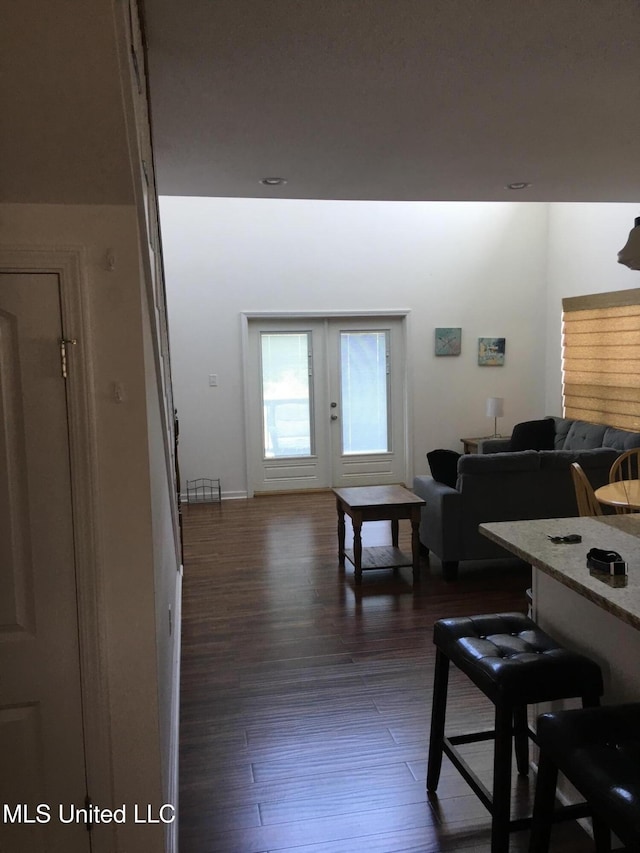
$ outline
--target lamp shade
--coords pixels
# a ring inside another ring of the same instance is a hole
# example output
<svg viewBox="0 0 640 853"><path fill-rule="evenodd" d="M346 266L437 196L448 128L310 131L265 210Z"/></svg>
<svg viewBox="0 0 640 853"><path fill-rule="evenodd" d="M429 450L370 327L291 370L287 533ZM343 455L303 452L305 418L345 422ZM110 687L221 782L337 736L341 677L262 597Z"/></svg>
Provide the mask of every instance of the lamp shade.
<svg viewBox="0 0 640 853"><path fill-rule="evenodd" d="M502 417L504 413L504 398L496 397L488 397L486 403L486 416L495 418Z"/></svg>
<svg viewBox="0 0 640 853"><path fill-rule="evenodd" d="M640 270L640 217L636 217L634 224L634 228L630 231L626 245L618 252L618 262L628 267L633 270Z"/></svg>

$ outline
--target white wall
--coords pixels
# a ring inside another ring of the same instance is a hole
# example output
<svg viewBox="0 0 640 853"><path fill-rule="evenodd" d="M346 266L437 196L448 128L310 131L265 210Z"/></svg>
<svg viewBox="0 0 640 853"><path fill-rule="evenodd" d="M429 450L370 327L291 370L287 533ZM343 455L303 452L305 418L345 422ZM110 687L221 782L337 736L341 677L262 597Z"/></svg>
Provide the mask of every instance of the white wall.
<svg viewBox="0 0 640 853"><path fill-rule="evenodd" d="M561 414L561 326L562 298L567 297L640 287L640 274L617 263L617 254L624 244L639 212L640 204L579 204L559 203L550 205L549 220L548 282L547 295L547 352L545 412L549 414Z"/></svg>
<svg viewBox="0 0 640 853"><path fill-rule="evenodd" d="M548 205L515 203L356 202L162 197L160 203L175 399L180 419L180 462L183 479L220 475L226 496L245 494L246 484L240 319L241 311L357 311L411 309L408 352L411 368L410 391L413 414L414 471L427 471L425 453L438 446L461 450L460 436L486 435L494 426L485 416L486 396L504 396L507 410L499 426L505 433L516 422L540 415L544 408L545 297ZM506 339L506 365L498 369L477 366L477 337L503 335ZM462 356L436 358L433 354L435 326L462 326ZM208 387L209 373L218 373L218 388Z"/></svg>

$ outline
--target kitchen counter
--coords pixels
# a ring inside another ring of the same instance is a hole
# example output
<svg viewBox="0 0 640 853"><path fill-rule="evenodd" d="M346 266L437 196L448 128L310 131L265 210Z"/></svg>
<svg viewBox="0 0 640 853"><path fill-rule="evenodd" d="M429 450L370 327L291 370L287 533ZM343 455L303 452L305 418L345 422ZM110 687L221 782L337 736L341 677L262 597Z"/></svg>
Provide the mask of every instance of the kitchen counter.
<svg viewBox="0 0 640 853"><path fill-rule="evenodd" d="M486 536L529 563L535 568L635 629L640 631L640 513L586 518L571 518L483 523L479 530ZM624 578L625 586L618 586L622 579L592 573L586 565L586 554L593 547L616 551L628 562L628 576ZM574 544L555 544L548 539L547 535L564 535L574 533L582 535L582 542Z"/></svg>
<svg viewBox="0 0 640 853"><path fill-rule="evenodd" d="M603 704L640 701L640 514L485 523L479 527L483 534L532 565L532 615L537 624L563 645L587 655L601 667L604 685ZM586 565L586 554L593 547L617 551L628 564L628 575L622 578L625 586L616 586L620 579L593 573ZM538 705L533 714L564 707L580 707L578 699ZM582 800L561 776L559 786L566 803ZM581 534L583 542L553 544L547 536Z"/></svg>

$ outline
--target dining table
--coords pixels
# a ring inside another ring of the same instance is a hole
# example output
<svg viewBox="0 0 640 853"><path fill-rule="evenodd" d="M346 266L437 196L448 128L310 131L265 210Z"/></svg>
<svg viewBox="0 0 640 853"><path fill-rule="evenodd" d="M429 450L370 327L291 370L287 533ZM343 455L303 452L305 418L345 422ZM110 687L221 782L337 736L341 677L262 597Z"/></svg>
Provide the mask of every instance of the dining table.
<svg viewBox="0 0 640 853"><path fill-rule="evenodd" d="M595 490L595 497L599 503L618 508L625 508L631 510L640 510L640 479L635 479L631 480L620 480L608 483L600 487Z"/></svg>

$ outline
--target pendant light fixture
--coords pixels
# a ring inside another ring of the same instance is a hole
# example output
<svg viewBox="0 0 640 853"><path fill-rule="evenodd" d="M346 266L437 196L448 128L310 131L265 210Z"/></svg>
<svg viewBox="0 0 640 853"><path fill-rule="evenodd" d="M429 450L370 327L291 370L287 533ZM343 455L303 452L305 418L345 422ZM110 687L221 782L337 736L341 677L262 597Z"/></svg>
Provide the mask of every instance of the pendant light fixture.
<svg viewBox="0 0 640 853"><path fill-rule="evenodd" d="M640 217L636 217L634 223L634 227L630 232L626 245L618 252L618 262L628 267L633 270L640 270Z"/></svg>

